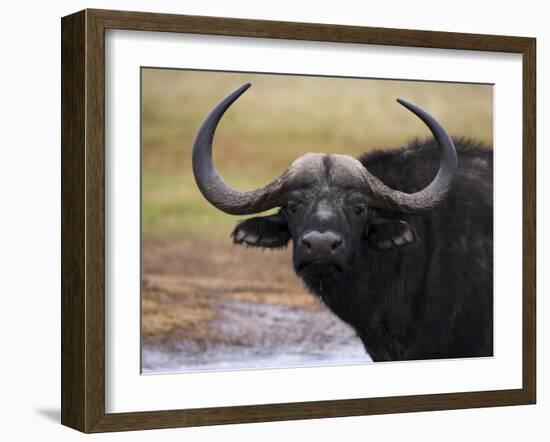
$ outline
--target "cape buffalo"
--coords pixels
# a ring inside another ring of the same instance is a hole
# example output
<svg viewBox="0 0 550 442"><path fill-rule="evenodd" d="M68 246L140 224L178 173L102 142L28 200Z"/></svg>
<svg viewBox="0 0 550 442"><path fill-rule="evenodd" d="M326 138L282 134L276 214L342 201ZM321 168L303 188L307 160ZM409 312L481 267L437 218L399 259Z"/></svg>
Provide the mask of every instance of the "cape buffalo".
<svg viewBox="0 0 550 442"><path fill-rule="evenodd" d="M245 84L220 102L207 117L197 134L193 150L193 171L198 187L206 199L218 209L233 215L252 214L279 207L277 214L247 219L239 223L232 233L234 243L263 248L282 248L292 239L294 270L312 293L316 295L340 318L352 326L374 361L383 361L491 356L493 351L493 233L492 150L478 143L450 137L437 120L420 108L401 99L396 100L423 121L433 134L433 138L423 142L415 141L402 148L365 154L359 159L344 155L309 153L296 159L286 171L263 188L241 192L227 185L216 171L212 158L212 141L217 124L227 109L251 84Z"/></svg>

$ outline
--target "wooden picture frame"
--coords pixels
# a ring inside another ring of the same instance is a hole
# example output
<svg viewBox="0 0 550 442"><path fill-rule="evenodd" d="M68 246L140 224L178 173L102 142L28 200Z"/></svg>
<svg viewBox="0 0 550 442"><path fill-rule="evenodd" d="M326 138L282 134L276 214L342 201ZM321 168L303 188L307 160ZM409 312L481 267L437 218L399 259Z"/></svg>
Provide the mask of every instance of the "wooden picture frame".
<svg viewBox="0 0 550 442"><path fill-rule="evenodd" d="M536 106L536 42L533 38L300 23L101 10L85 10L62 18L62 342L62 424L84 432L96 432L332 417L527 404L535 404L536 392L535 290L536 246L535 126ZM523 70L523 318L522 387L518 389L306 402L122 413L105 413L105 81L105 33L107 29L184 33L344 43L501 52L521 54Z"/></svg>

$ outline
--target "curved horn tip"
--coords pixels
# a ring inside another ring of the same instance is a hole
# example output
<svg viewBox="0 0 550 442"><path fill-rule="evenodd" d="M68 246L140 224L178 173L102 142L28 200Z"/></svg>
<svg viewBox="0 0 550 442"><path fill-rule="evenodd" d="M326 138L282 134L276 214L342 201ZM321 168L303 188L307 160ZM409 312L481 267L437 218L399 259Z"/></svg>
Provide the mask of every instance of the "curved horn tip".
<svg viewBox="0 0 550 442"><path fill-rule="evenodd" d="M248 82L244 84L237 89L242 92L243 92L250 88L252 86L250 82Z"/></svg>
<svg viewBox="0 0 550 442"><path fill-rule="evenodd" d="M396 98L396 101L401 105L408 109L417 108L417 106L406 100L401 98Z"/></svg>
<svg viewBox="0 0 550 442"><path fill-rule="evenodd" d="M228 100L229 104L229 105L233 103L235 101L246 91L251 87L251 83L247 82L236 89L226 97L224 101L227 102Z"/></svg>

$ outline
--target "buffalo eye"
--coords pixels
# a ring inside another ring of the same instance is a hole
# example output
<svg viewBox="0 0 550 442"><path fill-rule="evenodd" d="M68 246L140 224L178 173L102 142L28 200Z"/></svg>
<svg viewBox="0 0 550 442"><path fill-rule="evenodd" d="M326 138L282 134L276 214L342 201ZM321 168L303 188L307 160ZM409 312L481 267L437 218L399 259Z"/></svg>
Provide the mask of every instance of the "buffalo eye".
<svg viewBox="0 0 550 442"><path fill-rule="evenodd" d="M362 204L357 204L353 206L353 210L355 214L359 215L363 213L365 210L365 206Z"/></svg>
<svg viewBox="0 0 550 442"><path fill-rule="evenodd" d="M298 203L294 201L289 201L286 207L289 212L293 214L297 212L298 208Z"/></svg>
<svg viewBox="0 0 550 442"><path fill-rule="evenodd" d="M348 209L353 211L357 216L361 215L365 212L367 208L365 199L363 195L358 192L354 191L347 195L346 202L345 202Z"/></svg>
<svg viewBox="0 0 550 442"><path fill-rule="evenodd" d="M364 202L360 201L353 201L349 203L348 202L348 207L350 207L356 215L360 215L364 213L366 210L366 206Z"/></svg>

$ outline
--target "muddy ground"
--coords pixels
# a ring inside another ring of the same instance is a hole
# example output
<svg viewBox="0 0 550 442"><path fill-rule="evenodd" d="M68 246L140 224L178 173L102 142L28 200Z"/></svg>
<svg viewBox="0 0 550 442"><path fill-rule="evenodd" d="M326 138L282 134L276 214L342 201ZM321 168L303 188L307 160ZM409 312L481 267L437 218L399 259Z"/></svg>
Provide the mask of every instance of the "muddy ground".
<svg viewBox="0 0 550 442"><path fill-rule="evenodd" d="M184 371L320 365L369 362L370 359L352 329L338 319L310 294L306 292L291 268L290 250L269 251L233 246L229 239L172 238L144 236L142 247L142 372L147 373Z"/></svg>

